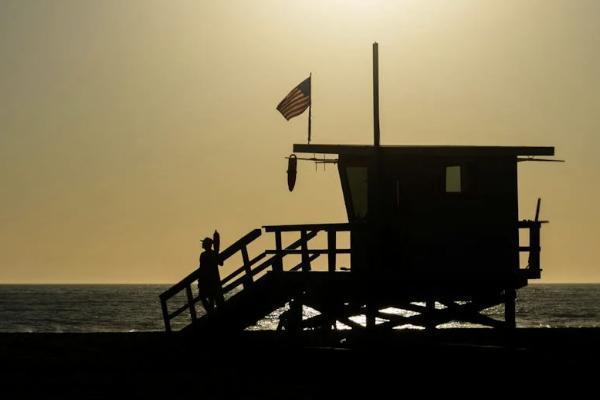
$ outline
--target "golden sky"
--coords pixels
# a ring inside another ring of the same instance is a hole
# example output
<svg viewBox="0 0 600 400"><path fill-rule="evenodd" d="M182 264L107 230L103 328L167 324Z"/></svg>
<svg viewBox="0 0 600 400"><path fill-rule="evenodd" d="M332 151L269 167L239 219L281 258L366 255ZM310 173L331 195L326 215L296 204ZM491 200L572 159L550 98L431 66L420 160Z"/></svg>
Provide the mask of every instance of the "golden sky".
<svg viewBox="0 0 600 400"><path fill-rule="evenodd" d="M176 1L0 0L0 283L132 283L177 281L196 266L200 239L218 228L226 245L253 228L272 224L346 221L336 167L317 172L312 164L300 165L296 190L289 194L285 179L286 159L294 144L306 141L306 114L286 122L274 107L298 83L313 72L313 143L372 143L371 42L379 41L382 144L547 145L568 163L520 163L520 218L532 218L537 196L543 197L542 218L552 221L542 229L542 282L600 282L598 255L600 227L600 22L600 1L590 0L433 1L429 0L369 1Z"/></svg>

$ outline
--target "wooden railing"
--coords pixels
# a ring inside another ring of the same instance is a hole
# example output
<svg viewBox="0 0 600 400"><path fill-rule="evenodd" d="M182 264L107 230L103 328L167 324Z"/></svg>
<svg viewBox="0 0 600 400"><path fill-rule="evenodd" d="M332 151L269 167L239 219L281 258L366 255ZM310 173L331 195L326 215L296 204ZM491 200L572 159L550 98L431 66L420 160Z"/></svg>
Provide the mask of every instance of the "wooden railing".
<svg viewBox="0 0 600 400"><path fill-rule="evenodd" d="M293 225L280 225L264 226L266 232L271 232L275 234L275 249L266 251L267 254L274 254L277 260L276 269L281 271L283 258L287 255L294 254L301 254L301 264L293 268L293 270L300 269L303 271L310 271L312 262L323 254L327 254L328 258L328 271L332 272L336 271L336 254L350 254L351 249L338 249L336 236L339 231L350 232L352 224L346 223L340 223L338 224L315 224ZM300 232L300 249L282 248L282 232ZM308 241L318 234L319 231L327 231L327 249L308 249Z"/></svg>
<svg viewBox="0 0 600 400"><path fill-rule="evenodd" d="M529 252L528 263L526 270L528 279L539 279L541 275L540 255L541 251L540 240L540 233L541 225L549 221L541 221L537 220L523 220L518 222L519 229L529 229L529 242L528 246L519 246L519 252Z"/></svg>
<svg viewBox="0 0 600 400"><path fill-rule="evenodd" d="M219 261L222 266L228 258L239 252L242 257L242 265L220 281L225 296L240 288L245 289L252 286L258 274L269 269L273 272L284 272L284 266L283 258L288 255L301 255L301 262L285 270L289 272L302 271L310 271L313 263L321 254L327 254L329 271L336 271L337 265L337 254L350 254L350 249L338 249L336 245L337 233L343 231L350 232L351 224L338 224L282 225L264 227L265 231L275 233L275 249L265 251L252 258L249 257L248 245L261 236L261 229L255 229L244 236L219 254ZM194 297L192 287L198 280L198 271L196 270L160 295L160 299L165 329L168 333L172 331L171 320L184 312L188 309L192 322L197 319L195 304L201 300L199 296ZM327 249L310 249L308 243L322 231L327 232ZM167 305L169 300L184 290L186 294L186 303L170 313ZM299 233L300 238L283 248L283 232L295 232Z"/></svg>
<svg viewBox="0 0 600 400"><path fill-rule="evenodd" d="M189 310L192 322L197 319L195 304L201 300L199 296L193 297L192 285L198 281L198 270L196 269L179 282L160 295L161 308L166 331L171 333L171 320L185 311ZM224 264L225 261L238 252L242 253L244 264L241 268L246 269L250 268L253 263L257 262L258 256L249 261L247 245L262 235L261 229L255 229L244 236L223 251L219 255L219 264ZM174 311L170 313L168 309L168 300L180 293L183 289L186 293L186 303Z"/></svg>

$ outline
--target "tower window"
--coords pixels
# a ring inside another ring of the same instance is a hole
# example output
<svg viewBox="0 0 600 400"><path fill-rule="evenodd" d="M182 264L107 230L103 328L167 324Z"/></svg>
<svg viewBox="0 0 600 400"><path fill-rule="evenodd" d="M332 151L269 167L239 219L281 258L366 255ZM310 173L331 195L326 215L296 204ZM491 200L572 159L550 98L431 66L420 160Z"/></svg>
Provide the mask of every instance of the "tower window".
<svg viewBox="0 0 600 400"><path fill-rule="evenodd" d="M461 166L447 166L445 169L445 191L448 193L458 193L462 192L461 171Z"/></svg>

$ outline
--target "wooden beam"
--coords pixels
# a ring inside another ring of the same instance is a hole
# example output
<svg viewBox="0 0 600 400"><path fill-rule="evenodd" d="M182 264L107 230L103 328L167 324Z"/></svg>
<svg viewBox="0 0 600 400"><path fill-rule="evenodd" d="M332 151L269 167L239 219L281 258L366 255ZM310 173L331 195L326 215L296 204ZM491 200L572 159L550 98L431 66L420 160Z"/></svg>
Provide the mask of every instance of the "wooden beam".
<svg viewBox="0 0 600 400"><path fill-rule="evenodd" d="M283 260L282 262L283 254L281 253L282 249L282 236L281 231L277 231L275 232L276 254L276 258L273 263L273 270L277 272L281 272L283 269Z"/></svg>
<svg viewBox="0 0 600 400"><path fill-rule="evenodd" d="M347 231L358 225L347 223L327 223L323 224L306 224L284 225L269 225L263 226L266 232L289 232L306 230L309 231L330 230L341 231Z"/></svg>
<svg viewBox="0 0 600 400"><path fill-rule="evenodd" d="M309 258L308 247L308 240L307 231L302 229L301 234L301 251L302 267L302 271L306 272L310 271L311 267Z"/></svg>
<svg viewBox="0 0 600 400"><path fill-rule="evenodd" d="M506 324L502 321L497 320L485 315L474 313L469 319L471 320L467 322L470 322L478 324L490 326L496 328L503 328Z"/></svg>
<svg viewBox="0 0 600 400"><path fill-rule="evenodd" d="M512 288L507 288L505 291L505 323L507 328L512 329L516 328L516 290Z"/></svg>
<svg viewBox="0 0 600 400"><path fill-rule="evenodd" d="M223 262L234 254L238 251L244 246L245 246L256 239L261 236L262 232L261 229L254 229L221 252L220 251L219 258L220 262Z"/></svg>
<svg viewBox="0 0 600 400"><path fill-rule="evenodd" d="M173 313L169 314L169 319L172 319L176 317L188 309L189 306L187 302L186 304L185 304L177 309Z"/></svg>
<svg viewBox="0 0 600 400"><path fill-rule="evenodd" d="M245 275L246 280L243 284L244 288L245 288L253 283L253 280L251 266L249 257L247 247L245 244L241 249L243 264Z"/></svg>
<svg viewBox="0 0 600 400"><path fill-rule="evenodd" d="M387 313L384 313L380 311L377 311L376 316L380 318L381 319L386 319L389 321L397 321L405 323L407 323L403 321L406 321L408 317L400 315Z"/></svg>
<svg viewBox="0 0 600 400"><path fill-rule="evenodd" d="M336 268L336 230L327 230L328 252L328 272L335 272Z"/></svg>
<svg viewBox="0 0 600 400"><path fill-rule="evenodd" d="M474 322L486 325L497 326L498 321L479 314L480 310L493 306L488 304L474 303L469 303L462 305L451 303L447 309L437 309L431 314L427 313L414 315L409 317L403 317L399 316L390 318L390 321L380 324L375 327L379 330L390 329L396 326L407 324L426 327L432 324L438 325L452 321Z"/></svg>
<svg viewBox="0 0 600 400"><path fill-rule="evenodd" d="M187 285L186 288L186 294L188 302L188 306L190 311L190 315L192 322L196 320L197 319L194 299L191 287L191 285Z"/></svg>
<svg viewBox="0 0 600 400"><path fill-rule="evenodd" d="M296 333L302 329L301 322L302 324L302 302L299 296L293 298L290 302L289 306L288 323L288 327L291 333Z"/></svg>
<svg viewBox="0 0 600 400"><path fill-rule="evenodd" d="M300 270L303 266L303 261L302 261L288 271L293 272ZM310 254L308 260L310 262L311 262L317 259L320 255L321 254Z"/></svg>
<svg viewBox="0 0 600 400"><path fill-rule="evenodd" d="M518 156L554 156L555 151L554 147L501 146L462 146L440 145L422 145L418 146L408 145L390 145L379 147L386 155L395 156L415 155L416 156L474 156L489 157ZM367 156L374 154L376 146L368 145L326 144L294 144L293 149L295 153L360 155Z"/></svg>
<svg viewBox="0 0 600 400"><path fill-rule="evenodd" d="M271 267L275 268L276 257L271 257L266 260L260 264L255 269L251 270L251 275L253 276L261 272L267 268ZM243 284L248 278L244 275L240 276L240 277L228 284L223 287L223 293L226 293L230 291L241 284Z"/></svg>
<svg viewBox="0 0 600 400"><path fill-rule="evenodd" d="M429 316L433 316L434 315L436 311L435 304L435 300L431 299L427 299L426 302L426 307L425 315ZM430 323L426 324L426 329L427 329L431 330L436 328L436 324L434 323L433 319L430 319Z"/></svg>
<svg viewBox="0 0 600 400"><path fill-rule="evenodd" d="M297 254L302 254L304 250L300 249L285 249L280 252L284 255ZM329 254L329 249L308 249L307 252L309 254ZM334 253L341 254L351 254L351 249L336 249ZM266 250L265 253L268 254L278 254L278 250Z"/></svg>
<svg viewBox="0 0 600 400"><path fill-rule="evenodd" d="M168 311L167 301L162 299L161 300L161 306L163 318L164 326L165 324L165 329L167 333L171 333L173 331L171 330L170 317Z"/></svg>
<svg viewBox="0 0 600 400"><path fill-rule="evenodd" d="M274 271L283 272L283 264L281 259L276 254L285 254L292 248L298 247L301 243L301 239L300 239L278 252L277 250L263 252L266 254L274 254L274 256L269 258L251 271L252 276L254 276L271 266ZM243 283L245 278L244 275L229 284L223 287L223 292L226 293ZM308 240L316 236L317 232L309 232L307 235ZM309 258L311 262L320 255L311 254ZM299 263L295 268L300 268L303 263ZM295 254L299 254L300 250Z"/></svg>
<svg viewBox="0 0 600 400"><path fill-rule="evenodd" d="M223 279L221 281L222 286L234 278L241 273L246 271L247 265L243 265L234 271L229 275ZM259 261L261 260L267 255L266 252L263 252L253 258L248 264L250 268Z"/></svg>
<svg viewBox="0 0 600 400"><path fill-rule="evenodd" d="M362 325L349 319L348 317L342 316L336 316L336 320L352 328L357 329L364 329L366 328Z"/></svg>

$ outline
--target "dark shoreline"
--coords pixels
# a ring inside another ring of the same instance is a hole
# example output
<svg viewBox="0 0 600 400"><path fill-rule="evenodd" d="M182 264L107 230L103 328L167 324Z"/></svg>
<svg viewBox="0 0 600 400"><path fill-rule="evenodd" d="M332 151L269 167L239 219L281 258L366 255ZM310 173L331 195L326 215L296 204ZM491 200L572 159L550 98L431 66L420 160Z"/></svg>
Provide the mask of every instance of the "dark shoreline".
<svg viewBox="0 0 600 400"><path fill-rule="evenodd" d="M425 391L442 394L451 384L463 389L474 388L475 383L490 382L501 391L519 383L519 390L544 390L548 385L569 384L574 390L595 383L586 377L596 374L600 353L600 328L564 329L539 329L500 331L488 329L455 329L430 332L416 331L400 331L368 335L339 332L324 336L309 332L295 338L278 335L273 332L245 332L237 336L199 337L169 336L161 332L131 333L0 333L0 353L2 361L2 392L23 398L30 395L52 398L79 397L83 398L144 397L193 395L198 398L263 398L296 399L327 398L364 393L383 399L386 390L402 382L420 385Z"/></svg>

